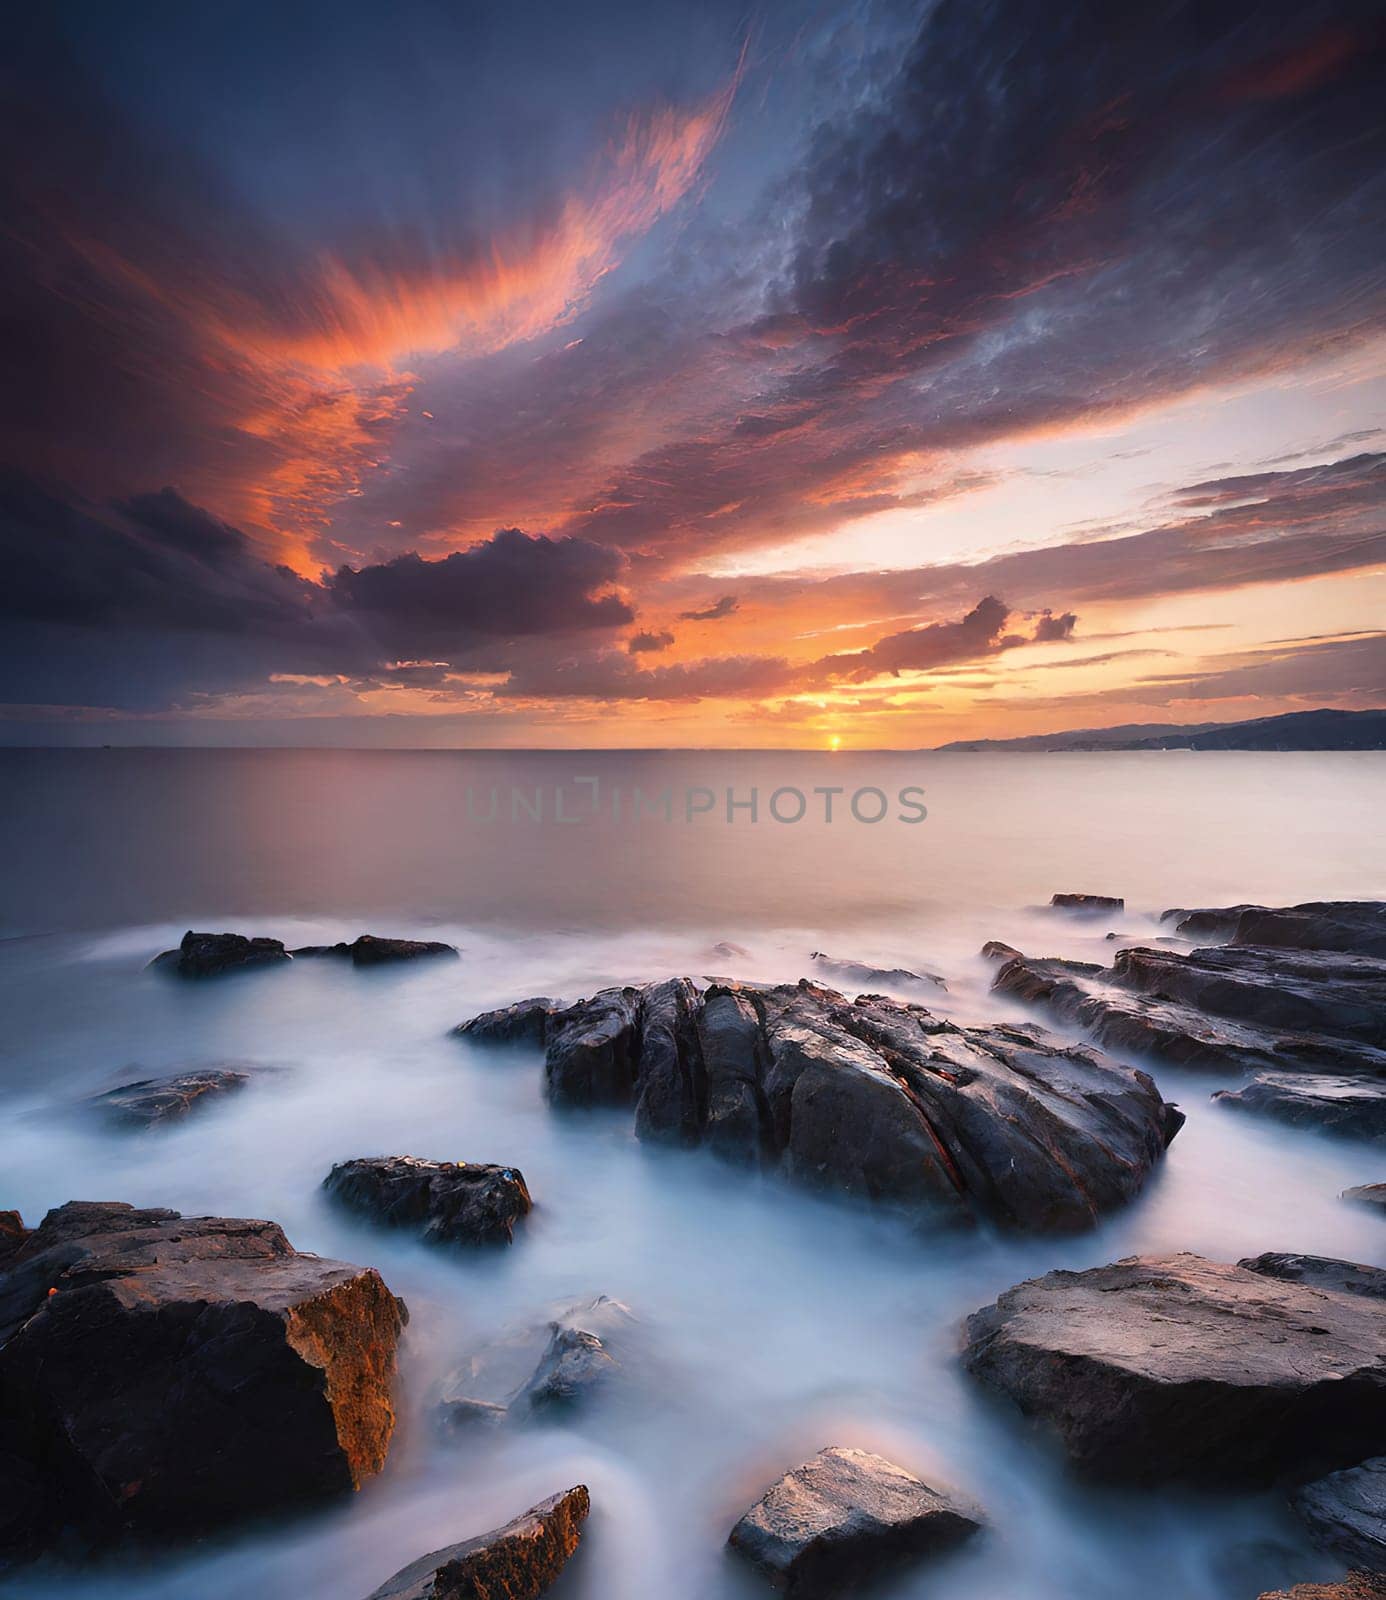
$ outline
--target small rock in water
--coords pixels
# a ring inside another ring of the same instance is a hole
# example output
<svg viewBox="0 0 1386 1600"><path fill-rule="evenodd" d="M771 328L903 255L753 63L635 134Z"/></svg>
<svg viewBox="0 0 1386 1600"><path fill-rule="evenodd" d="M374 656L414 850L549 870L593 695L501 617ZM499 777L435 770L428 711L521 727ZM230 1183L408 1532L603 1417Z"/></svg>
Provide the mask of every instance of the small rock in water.
<svg viewBox="0 0 1386 1600"><path fill-rule="evenodd" d="M186 978L203 978L243 969L290 961L290 957L281 941L266 937L248 937L234 933L207 933L188 930L176 950L166 951L155 957L150 966Z"/></svg>
<svg viewBox="0 0 1386 1600"><path fill-rule="evenodd" d="M541 1502L502 1528L430 1553L401 1570L368 1596L366 1600L538 1600L554 1583L580 1544L583 1524L590 1510L589 1490L581 1484Z"/></svg>
<svg viewBox="0 0 1386 1600"><path fill-rule="evenodd" d="M397 1343L406 1313L375 1271L296 1252L273 1221L203 1217L113 1203L73 1202L54 1210L4 1259L0 1290L0 1461L28 1509L18 1525L0 1516L14 1558L36 1555L65 1529L97 1543L131 1530L141 1535L186 1535L350 1491L383 1466L395 1421L391 1392Z"/></svg>
<svg viewBox="0 0 1386 1600"><path fill-rule="evenodd" d="M1386 1574L1386 1455L1303 1485L1292 1497L1291 1505L1307 1526L1316 1542L1356 1568Z"/></svg>
<svg viewBox="0 0 1386 1600"><path fill-rule="evenodd" d="M1380 1212L1386 1217L1386 1182L1348 1188L1342 1192L1341 1198L1348 1202L1367 1206Z"/></svg>
<svg viewBox="0 0 1386 1600"><path fill-rule="evenodd" d="M478 1422L499 1422L508 1416L519 1419L584 1404L625 1373L626 1359L631 1354L629 1336L637 1321L625 1304L604 1295L557 1308L547 1321L512 1329L479 1351L446 1378L435 1419L446 1432Z"/></svg>
<svg viewBox="0 0 1386 1600"><path fill-rule="evenodd" d="M1123 911L1125 907L1124 897L1085 893L1056 893L1051 897L1050 908L1093 915Z"/></svg>
<svg viewBox="0 0 1386 1600"><path fill-rule="evenodd" d="M394 938L363 934L352 942L298 947L290 953L295 957L334 957L350 959L355 966L370 966L436 956L458 956L457 948L443 941Z"/></svg>
<svg viewBox="0 0 1386 1600"><path fill-rule="evenodd" d="M789 1596L804 1600L836 1594L885 1569L950 1550L980 1530L983 1513L934 1488L890 1461L864 1450L830 1447L777 1481L734 1527L728 1543Z"/></svg>
<svg viewBox="0 0 1386 1600"><path fill-rule="evenodd" d="M426 1241L472 1245L510 1245L516 1225L533 1207L522 1173L516 1168L497 1165L441 1162L405 1155L353 1159L334 1165L323 1186L343 1203L388 1225L417 1229Z"/></svg>
<svg viewBox="0 0 1386 1600"><path fill-rule="evenodd" d="M556 1012L562 1009L560 1001L547 997L533 997L474 1017L451 1029L452 1036L473 1038L479 1042L500 1044L521 1043L544 1044L550 1020Z"/></svg>
<svg viewBox="0 0 1386 1600"><path fill-rule="evenodd" d="M750 952L742 946L730 941L723 940L715 942L711 947L710 953L714 958L733 960L745 960L750 959Z"/></svg>
<svg viewBox="0 0 1386 1600"><path fill-rule="evenodd" d="M884 969L851 960L842 960L815 950L810 957L813 964L823 972L839 981L863 985L882 984L891 988L908 988L931 987L946 991L947 983L943 977L934 973L918 973L904 968Z"/></svg>
<svg viewBox="0 0 1386 1600"><path fill-rule="evenodd" d="M195 1069L166 1077L131 1082L92 1097L85 1103L114 1122L148 1128L179 1120L208 1101L238 1091L250 1081L250 1075L241 1069Z"/></svg>
<svg viewBox="0 0 1386 1600"><path fill-rule="evenodd" d="M1020 957L1021 952L1008 944L995 940L989 940L981 947L980 955L985 959L995 961L1007 961Z"/></svg>
<svg viewBox="0 0 1386 1600"><path fill-rule="evenodd" d="M1111 1481L1150 1482L1181 1479L1247 1486L1269 1483L1283 1474L1322 1471L1359 1462L1386 1438L1386 1301L1181 1254L1132 1258L1084 1272L1056 1271L1016 1286L967 1320L964 1362L973 1375L1009 1395L1023 1412L1053 1424L1076 1467Z"/></svg>

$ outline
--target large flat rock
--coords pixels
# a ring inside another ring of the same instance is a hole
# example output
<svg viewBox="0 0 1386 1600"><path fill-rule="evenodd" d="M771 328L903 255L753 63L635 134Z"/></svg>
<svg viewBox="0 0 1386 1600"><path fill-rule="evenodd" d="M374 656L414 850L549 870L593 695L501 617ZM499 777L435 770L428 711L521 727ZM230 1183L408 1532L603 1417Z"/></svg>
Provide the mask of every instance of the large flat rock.
<svg viewBox="0 0 1386 1600"><path fill-rule="evenodd" d="M580 1544L582 1527L590 1511L589 1490L582 1484L533 1506L502 1528L433 1552L410 1564L371 1593L367 1600L538 1600L554 1583Z"/></svg>
<svg viewBox="0 0 1386 1600"><path fill-rule="evenodd" d="M800 1183L849 1195L928 1223L988 1221L1021 1230L1078 1230L1137 1195L1183 1120L1145 1073L1118 1065L1091 1048L1064 1045L1037 1028L1014 1026L960 1028L917 1006L870 994L854 1001L809 981L774 988L678 978L640 988L614 988L552 1013L539 1001L509 1009L493 1027L507 1039L514 1017L544 1015L546 1088L555 1106L629 1105L641 1140L703 1146L735 1165L777 1168Z"/></svg>
<svg viewBox="0 0 1386 1600"><path fill-rule="evenodd" d="M737 1523L728 1544L767 1576L773 1585L799 1600L838 1594L883 1570L954 1548L981 1529L982 1513L949 1493L934 1489L905 1469L873 1453L832 1446L780 1478Z"/></svg>
<svg viewBox="0 0 1386 1600"><path fill-rule="evenodd" d="M1224 1109L1255 1113L1278 1122L1377 1143L1386 1141L1386 1078L1306 1072L1255 1072L1240 1087L1216 1091L1211 1098Z"/></svg>
<svg viewBox="0 0 1386 1600"><path fill-rule="evenodd" d="M1022 1411L1053 1426L1078 1469L1114 1481L1199 1480L1249 1486L1358 1463L1386 1438L1386 1303L1368 1295L1340 1292L1184 1254L1133 1258L1084 1272L1053 1272L1012 1288L967 1320L964 1362L973 1375L1012 1398Z"/></svg>
<svg viewBox="0 0 1386 1600"><path fill-rule="evenodd" d="M74 1202L52 1211L3 1261L0 1295L0 1456L26 1464L32 1505L18 1553L33 1553L63 1525L99 1540L130 1528L149 1535L191 1532L352 1490L383 1466L395 1421L391 1392L404 1309L374 1270L298 1253L272 1221L202 1217L112 1203Z"/></svg>

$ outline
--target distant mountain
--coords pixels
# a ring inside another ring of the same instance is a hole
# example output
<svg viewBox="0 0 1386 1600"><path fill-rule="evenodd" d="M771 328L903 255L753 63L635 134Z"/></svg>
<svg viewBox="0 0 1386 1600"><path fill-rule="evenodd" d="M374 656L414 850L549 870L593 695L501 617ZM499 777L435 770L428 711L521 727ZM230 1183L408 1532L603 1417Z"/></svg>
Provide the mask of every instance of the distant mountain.
<svg viewBox="0 0 1386 1600"><path fill-rule="evenodd" d="M1000 752L1066 752L1116 750L1386 750L1386 708L1358 712L1321 709L1231 723L1125 725L1102 729L1086 729L1009 739L957 741L937 747L938 751L955 753Z"/></svg>

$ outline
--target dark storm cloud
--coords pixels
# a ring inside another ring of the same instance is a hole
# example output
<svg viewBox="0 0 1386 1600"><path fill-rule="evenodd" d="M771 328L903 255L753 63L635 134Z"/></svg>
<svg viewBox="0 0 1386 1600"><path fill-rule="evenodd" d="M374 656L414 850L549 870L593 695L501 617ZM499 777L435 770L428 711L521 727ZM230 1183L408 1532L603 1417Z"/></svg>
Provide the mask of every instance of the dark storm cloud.
<svg viewBox="0 0 1386 1600"><path fill-rule="evenodd" d="M505 529L485 543L438 560L426 560L414 552L362 570L344 566L325 582L327 594L343 613L360 618L374 637L387 641L392 649L409 654L456 651L480 636L515 636L621 626L634 620L634 611L620 595L604 591L620 575L624 562L618 553L575 538L529 537L517 529Z"/></svg>
<svg viewBox="0 0 1386 1600"><path fill-rule="evenodd" d="M631 623L635 612L609 585L624 565L618 553L574 539L532 538L512 528L465 552L432 562L413 554L361 569L342 568L322 585L307 582L285 567L270 565L243 534L168 490L105 506L76 502L12 475L0 480L0 620L5 624L0 656L0 701L159 707L185 694L247 689L275 674L364 677L386 671L395 683L442 683L453 660L475 670L494 670L510 640L601 633Z"/></svg>

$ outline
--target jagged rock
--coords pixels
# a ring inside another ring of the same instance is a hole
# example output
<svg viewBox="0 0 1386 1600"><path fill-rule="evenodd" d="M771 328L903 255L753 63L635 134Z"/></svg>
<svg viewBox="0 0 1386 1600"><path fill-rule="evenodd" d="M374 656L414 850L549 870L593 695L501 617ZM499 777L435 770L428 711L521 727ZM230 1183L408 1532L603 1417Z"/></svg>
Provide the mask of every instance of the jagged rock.
<svg viewBox="0 0 1386 1600"><path fill-rule="evenodd" d="M586 1403L623 1373L630 1354L631 1334L637 1322L625 1304L604 1295L556 1307L548 1320L515 1328L481 1349L445 1379L436 1418L444 1428L512 1417L519 1419Z"/></svg>
<svg viewBox="0 0 1386 1600"><path fill-rule="evenodd" d="M1160 917L1160 923L1174 922L1176 934L1191 939L1227 939L1232 936L1243 913L1251 910L1262 911L1264 907L1242 904L1223 908L1174 908L1165 910Z"/></svg>
<svg viewBox="0 0 1386 1600"><path fill-rule="evenodd" d="M1364 1205L1386 1214L1386 1183L1379 1183L1348 1188L1342 1192L1340 1198L1351 1203Z"/></svg>
<svg viewBox="0 0 1386 1600"><path fill-rule="evenodd" d="M24 1226L20 1212L16 1210L2 1210L0 1214L0 1265L19 1250L30 1235L30 1231Z"/></svg>
<svg viewBox="0 0 1386 1600"><path fill-rule="evenodd" d="M1291 1590L1264 1592L1258 1600L1386 1600L1386 1577L1370 1573L1352 1572L1339 1581L1326 1583L1309 1583L1297 1585Z"/></svg>
<svg viewBox="0 0 1386 1600"><path fill-rule="evenodd" d="M650 986L642 999L639 1077L633 1124L640 1140L690 1146L696 1144L707 1117L706 1071L696 1019L699 1001L696 989L689 979L678 978Z"/></svg>
<svg viewBox="0 0 1386 1600"><path fill-rule="evenodd" d="M1124 898L1097 894L1077 893L1056 893L1051 897L1050 908L1089 914L1098 914L1123 911L1125 907Z"/></svg>
<svg viewBox="0 0 1386 1600"><path fill-rule="evenodd" d="M291 958L281 941L266 937L248 937L234 933L207 933L188 930L176 950L165 951L153 959L149 966L186 978L204 978L242 969L286 962Z"/></svg>
<svg viewBox="0 0 1386 1600"><path fill-rule="evenodd" d="M1178 1064L1220 1070L1232 1068L1251 1075L1246 1087L1215 1098L1286 1120L1365 1137L1383 1137L1386 1104L1386 962L1350 954L1221 946L1180 954L1144 947L1120 949L1109 969L1090 963L1016 956L1002 963L992 989L1035 1004L1084 1028L1105 1048L1151 1055Z"/></svg>
<svg viewBox="0 0 1386 1600"><path fill-rule="evenodd" d="M250 1081L250 1074L241 1070L223 1068L219 1069L197 1069L165 1077L131 1082L92 1097L85 1103L114 1122L148 1128L179 1120L208 1101L238 1091Z"/></svg>
<svg viewBox="0 0 1386 1600"><path fill-rule="evenodd" d="M557 1106L619 1105L629 1102L634 1087L639 1044L637 1021L638 989L613 987L550 1016L546 1036L545 1086L550 1102Z"/></svg>
<svg viewBox="0 0 1386 1600"><path fill-rule="evenodd" d="M1239 1261L1239 1266L1262 1275L1330 1291L1386 1299L1386 1269L1331 1258L1289 1253L1270 1252Z"/></svg>
<svg viewBox="0 0 1386 1600"><path fill-rule="evenodd" d="M502 1528L434 1552L408 1565L373 1592L366 1600L536 1600L549 1589L578 1548L590 1506L589 1490L582 1484L539 1503Z"/></svg>
<svg viewBox="0 0 1386 1600"><path fill-rule="evenodd" d="M502 1044L523 1043L544 1044L551 1017L562 1008L560 1001L547 997L534 997L477 1016L456 1026L452 1031L453 1036L472 1038L479 1042Z"/></svg>
<svg viewBox="0 0 1386 1600"><path fill-rule="evenodd" d="M329 945L311 945L297 948L290 953L295 957L332 957L348 959L356 966L370 966L436 956L458 957L457 947L442 941L393 938L362 934L350 943L344 941Z"/></svg>
<svg viewBox="0 0 1386 1600"><path fill-rule="evenodd" d="M1285 1073L1257 1072L1239 1089L1216 1091L1210 1098L1225 1107L1255 1112L1282 1122L1375 1142L1386 1142L1386 1079L1312 1073Z"/></svg>
<svg viewBox="0 0 1386 1600"><path fill-rule="evenodd" d="M904 968L882 969L855 961L838 959L821 952L813 952L810 958L815 967L825 975L838 981L863 985L881 985L896 989L926 988L931 987L946 991L947 983L940 975L932 973L920 974Z"/></svg>
<svg viewBox="0 0 1386 1600"><path fill-rule="evenodd" d="M1185 1254L1134 1258L1084 1272L1056 1271L1016 1286L967 1320L964 1363L973 1375L1010 1396L1023 1412L1052 1424L1076 1467L1109 1481L1195 1480L1249 1486L1356 1463L1386 1438L1386 1303L1364 1295L1337 1292Z"/></svg>
<svg viewBox="0 0 1386 1600"><path fill-rule="evenodd" d="M1356 1568L1378 1573L1386 1572L1386 1456L1379 1456L1350 1469L1337 1472L1300 1487L1290 1502L1317 1542Z"/></svg>
<svg viewBox="0 0 1386 1600"><path fill-rule="evenodd" d="M384 1464L395 1419L391 1397L396 1345L406 1313L375 1271L295 1252L276 1223L199 1216L113 1203L74 1202L50 1212L7 1259L0 1281L0 1459L22 1464L28 1508L18 1555L34 1554L63 1527L98 1541L130 1528L144 1535L181 1535L354 1489Z"/></svg>
<svg viewBox="0 0 1386 1600"><path fill-rule="evenodd" d="M801 1600L838 1594L883 1570L950 1550L980 1530L983 1514L876 1454L832 1446L778 1480L734 1527L728 1544L763 1572L774 1586Z"/></svg>
<svg viewBox="0 0 1386 1600"><path fill-rule="evenodd" d="M1011 1026L960 1028L919 1007L874 995L854 1001L808 981L772 988L718 982L700 992L690 979L636 988L611 989L555 1015L549 1025L545 1080L556 1104L635 1103L639 1136L701 1145L739 1163L774 1165L801 1182L859 1197L927 1223L986 1219L1017 1229L1071 1229L1085 1226L1136 1195L1183 1119L1146 1074L1118 1066L1092 1049L1062 1045L1037 1028Z"/></svg>
<svg viewBox="0 0 1386 1600"><path fill-rule="evenodd" d="M600 1390L619 1368L598 1336L585 1330L555 1326L548 1346L534 1374L513 1403L533 1415L573 1407Z"/></svg>
<svg viewBox="0 0 1386 1600"><path fill-rule="evenodd" d="M334 1165L323 1186L346 1205L388 1225L413 1229L429 1242L473 1245L507 1245L512 1243L516 1224L532 1210L532 1200L519 1169L489 1164L436 1162L409 1155L353 1159Z"/></svg>

